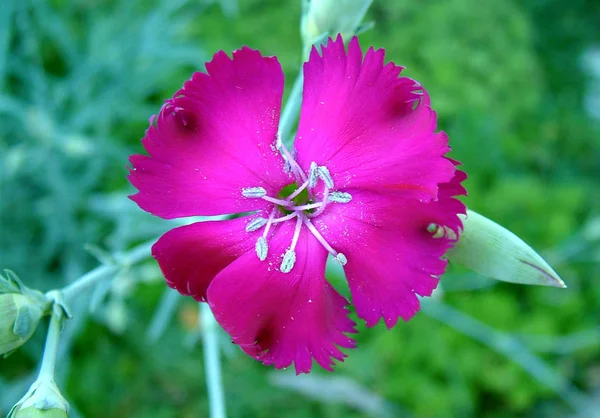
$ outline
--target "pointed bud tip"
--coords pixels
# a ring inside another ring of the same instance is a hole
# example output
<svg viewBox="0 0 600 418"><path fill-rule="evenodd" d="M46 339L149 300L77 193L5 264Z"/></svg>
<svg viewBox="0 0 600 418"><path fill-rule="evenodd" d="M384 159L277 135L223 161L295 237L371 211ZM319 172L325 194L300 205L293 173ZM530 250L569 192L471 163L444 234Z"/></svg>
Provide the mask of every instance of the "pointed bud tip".
<svg viewBox="0 0 600 418"><path fill-rule="evenodd" d="M560 288L567 288L567 286L561 278L550 268L546 268L541 267L522 259L517 260L532 268L539 273L538 275L540 284L544 284L548 286Z"/></svg>
<svg viewBox="0 0 600 418"><path fill-rule="evenodd" d="M498 280L520 284L549 286L559 288L566 288L565 284L543 258L521 239L507 229L475 212L468 210L466 217L461 215L464 229L454 247L447 251L446 255L449 260L463 265L478 273Z"/></svg>

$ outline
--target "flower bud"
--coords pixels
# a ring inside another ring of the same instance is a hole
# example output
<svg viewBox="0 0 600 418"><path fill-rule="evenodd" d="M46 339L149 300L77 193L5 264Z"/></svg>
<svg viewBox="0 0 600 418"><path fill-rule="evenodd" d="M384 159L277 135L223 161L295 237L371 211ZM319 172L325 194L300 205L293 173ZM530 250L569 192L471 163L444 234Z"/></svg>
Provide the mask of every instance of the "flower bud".
<svg viewBox="0 0 600 418"><path fill-rule="evenodd" d="M341 33L344 39L349 39L356 32L373 0L306 0L301 26L301 31L305 44L310 45L320 36L324 34L334 37L336 34Z"/></svg>
<svg viewBox="0 0 600 418"><path fill-rule="evenodd" d="M520 284L540 285L565 288L565 284L551 267L541 256L522 240L514 234L496 223L468 209L466 218L460 214L464 229L457 243L445 254L449 260L463 265L485 276L498 280Z"/></svg>
<svg viewBox="0 0 600 418"><path fill-rule="evenodd" d="M64 398L53 380L44 379L38 380L32 385L27 393L13 408L9 413L7 418L68 418L69 404Z"/></svg>
<svg viewBox="0 0 600 418"><path fill-rule="evenodd" d="M28 296L18 293L6 293L0 295L0 355L6 356L26 342L32 335L36 329L43 314L43 307L40 302Z"/></svg>
<svg viewBox="0 0 600 418"><path fill-rule="evenodd" d="M24 409L20 409L16 414L12 415L13 418L67 418L68 416L67 412L61 409L55 408L43 410L44 409L38 409L34 407L29 407Z"/></svg>

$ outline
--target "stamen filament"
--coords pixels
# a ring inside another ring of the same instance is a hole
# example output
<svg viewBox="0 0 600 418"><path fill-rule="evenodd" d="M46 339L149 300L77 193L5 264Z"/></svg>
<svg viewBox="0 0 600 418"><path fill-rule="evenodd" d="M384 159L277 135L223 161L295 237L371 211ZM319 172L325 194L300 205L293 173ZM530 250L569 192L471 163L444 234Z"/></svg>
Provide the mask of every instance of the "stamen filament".
<svg viewBox="0 0 600 418"><path fill-rule="evenodd" d="M277 142L278 147L282 152L284 157L289 163L292 169L292 171L296 177L299 183L305 182L307 179L306 175L295 160L287 148L279 138Z"/></svg>
<svg viewBox="0 0 600 418"><path fill-rule="evenodd" d="M298 214L297 212L293 212L293 213L286 215L282 217L273 219L271 222L273 224L283 222L292 219L297 216L298 216Z"/></svg>
<svg viewBox="0 0 600 418"><path fill-rule="evenodd" d="M293 204L294 203L287 200L285 200L279 199L268 196L262 196L262 199L274 204L282 206L287 207Z"/></svg>
<svg viewBox="0 0 600 418"><path fill-rule="evenodd" d="M263 237L266 238L267 235L273 222L276 212L277 212L277 208L273 208L273 209L270 214L263 233Z"/></svg>
<svg viewBox="0 0 600 418"><path fill-rule="evenodd" d="M301 230L302 224L302 219L300 214L297 219L295 228L294 233L290 247L291 250L295 250L295 248L297 244Z"/></svg>
<svg viewBox="0 0 600 418"><path fill-rule="evenodd" d="M287 197L287 200L291 200L300 194L309 184L309 183L310 182L306 181L297 189L292 194Z"/></svg>
<svg viewBox="0 0 600 418"><path fill-rule="evenodd" d="M324 247L325 249L335 257L337 257L338 253L338 252L333 249L312 223L307 217L303 216L303 221L304 225L306 225L309 230L317 239Z"/></svg>
<svg viewBox="0 0 600 418"><path fill-rule="evenodd" d="M282 262L280 266L280 271L283 273L287 273L291 271L296 261L296 257L295 248L297 244L299 237L302 225L302 219L298 216L291 245L286 251L283 257Z"/></svg>
<svg viewBox="0 0 600 418"><path fill-rule="evenodd" d="M307 205L293 206L292 206L287 209L298 211L308 210L310 209L319 208L323 206L325 204L322 202L316 202L318 203L306 204Z"/></svg>
<svg viewBox="0 0 600 418"><path fill-rule="evenodd" d="M317 217L318 216L324 211L326 206L328 202L329 193L329 189L326 185L325 187L322 200L321 202L322 204L314 213L307 215L311 218Z"/></svg>

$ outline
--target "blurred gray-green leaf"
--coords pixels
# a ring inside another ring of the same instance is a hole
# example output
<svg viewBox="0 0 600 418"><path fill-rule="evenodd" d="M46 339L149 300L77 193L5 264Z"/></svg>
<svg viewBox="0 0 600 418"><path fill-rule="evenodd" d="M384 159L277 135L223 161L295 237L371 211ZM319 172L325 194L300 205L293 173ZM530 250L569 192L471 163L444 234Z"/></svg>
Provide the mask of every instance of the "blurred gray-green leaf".
<svg viewBox="0 0 600 418"><path fill-rule="evenodd" d="M5 277L0 274L0 294L7 293L22 293L24 287L19 277L13 271L9 270L5 270Z"/></svg>

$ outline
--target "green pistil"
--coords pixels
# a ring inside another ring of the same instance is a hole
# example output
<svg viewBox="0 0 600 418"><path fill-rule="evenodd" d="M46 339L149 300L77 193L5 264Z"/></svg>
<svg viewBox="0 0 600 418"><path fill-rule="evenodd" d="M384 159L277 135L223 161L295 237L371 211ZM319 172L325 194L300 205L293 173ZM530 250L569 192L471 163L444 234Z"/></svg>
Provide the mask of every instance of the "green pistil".
<svg viewBox="0 0 600 418"><path fill-rule="evenodd" d="M294 206L298 206L313 203L309 198L308 188L305 188L296 196L290 201L293 202ZM286 199L295 192L298 188L297 181L284 187L279 193L278 198L282 199ZM286 214L290 214L294 212L293 210L289 210L284 207L280 206L280 209ZM308 213L314 212L314 209L302 211Z"/></svg>

